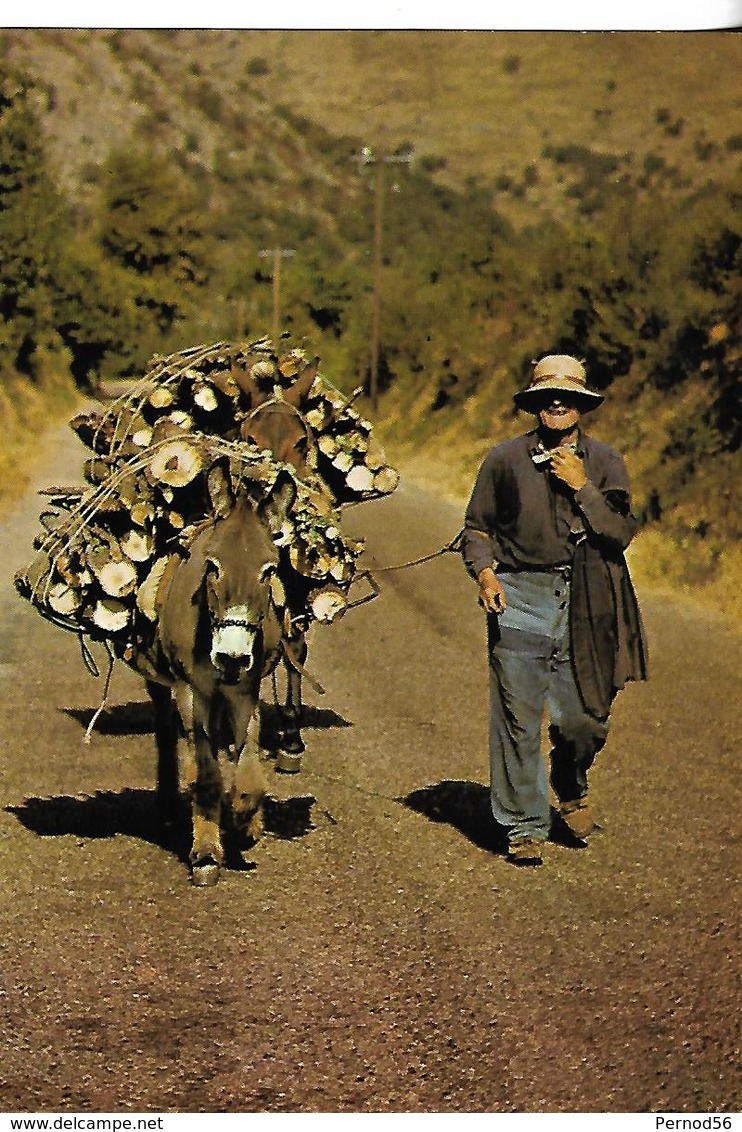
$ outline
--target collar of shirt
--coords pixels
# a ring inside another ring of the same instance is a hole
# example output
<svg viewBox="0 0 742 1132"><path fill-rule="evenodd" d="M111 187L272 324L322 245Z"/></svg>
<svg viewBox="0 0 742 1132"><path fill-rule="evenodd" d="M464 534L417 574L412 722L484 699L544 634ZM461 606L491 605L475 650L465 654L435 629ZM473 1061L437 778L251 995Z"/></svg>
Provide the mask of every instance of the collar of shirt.
<svg viewBox="0 0 742 1132"><path fill-rule="evenodd" d="M549 455L558 448L562 448L575 453L580 456L584 456L584 446L582 433L578 431L577 440L571 444L559 445L550 449L545 446L537 431L530 434L531 439L529 449L531 457L541 457L535 461L538 464L542 463L545 459Z"/></svg>

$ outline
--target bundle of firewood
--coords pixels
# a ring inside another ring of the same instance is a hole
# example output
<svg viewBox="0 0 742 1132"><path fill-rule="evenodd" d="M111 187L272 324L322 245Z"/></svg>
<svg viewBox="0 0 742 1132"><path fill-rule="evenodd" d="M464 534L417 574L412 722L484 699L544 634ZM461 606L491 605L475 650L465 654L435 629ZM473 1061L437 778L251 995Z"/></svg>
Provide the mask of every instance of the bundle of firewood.
<svg viewBox="0 0 742 1132"><path fill-rule="evenodd" d="M184 432L200 432L230 440L253 440L257 412L270 401L285 400L299 413L310 438L307 475L314 470L322 488L330 492L335 503L342 504L386 496L396 488L399 477L372 436L372 425L351 405L355 396L345 397L318 371L318 358L310 362L302 349L293 349L279 356L268 338L239 344L220 343L193 348L151 361L143 378L105 413L86 413L75 418L70 424L95 455L86 467L86 476L91 483L101 483L110 472L111 464L140 454L154 444Z"/></svg>
<svg viewBox="0 0 742 1132"><path fill-rule="evenodd" d="M44 530L35 540L37 555L29 567L16 575L16 587L47 619L70 630L111 641L117 654L128 659L151 642L158 615L158 596L163 579L184 555L196 533L226 510L229 500L245 492L256 504L267 497L279 474L294 471L253 445L181 430L177 435L149 439L136 456L105 459L106 473L96 487L86 489L55 487L45 490L49 505L40 518ZM274 538L280 549L279 571L271 583L273 600L287 636L292 637L312 620L330 621L344 609L362 545L340 535L339 515L295 476L297 498L290 515Z"/></svg>

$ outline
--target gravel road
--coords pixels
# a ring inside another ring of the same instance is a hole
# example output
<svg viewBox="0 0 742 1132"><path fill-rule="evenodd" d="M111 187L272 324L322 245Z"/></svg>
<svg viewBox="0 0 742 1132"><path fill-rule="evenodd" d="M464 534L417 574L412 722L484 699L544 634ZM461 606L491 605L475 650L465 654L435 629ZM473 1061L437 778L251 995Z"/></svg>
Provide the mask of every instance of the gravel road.
<svg viewBox="0 0 742 1132"><path fill-rule="evenodd" d="M298 776L271 774L270 834L212 890L190 887L183 846L162 837L154 808L154 746L143 686L123 665L115 670L110 703L88 745L82 740L103 688L84 668L76 638L45 623L11 588L12 572L30 558L40 500L31 492L3 526L0 673L3 755L0 765L0 1000L3 1112L731 1112L740 1109L738 943L740 638L706 614L649 593L640 594L650 639L652 680L627 689L617 702L610 740L591 776L602 829L584 851L550 842L543 869L515 869L505 861L487 810L485 635L472 584L453 554L405 571L377 574L383 593L332 627L315 629L307 665L327 694L308 689L305 770ZM376 568L435 550L457 534L462 513L405 482L392 498L347 510L348 530L367 537L367 565ZM52 433L37 485L79 482L83 449L67 428ZM266 716L271 717L271 687L265 682Z"/></svg>

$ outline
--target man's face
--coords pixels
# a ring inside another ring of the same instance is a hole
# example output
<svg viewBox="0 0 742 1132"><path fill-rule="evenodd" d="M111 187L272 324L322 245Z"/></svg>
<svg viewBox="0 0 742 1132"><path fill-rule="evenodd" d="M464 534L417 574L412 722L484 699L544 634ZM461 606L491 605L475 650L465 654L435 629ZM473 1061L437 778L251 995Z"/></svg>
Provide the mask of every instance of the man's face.
<svg viewBox="0 0 742 1132"><path fill-rule="evenodd" d="M581 413L576 401L567 394L555 393L546 396L538 409L537 415L542 426L550 431L563 432L569 432L576 427L581 417Z"/></svg>

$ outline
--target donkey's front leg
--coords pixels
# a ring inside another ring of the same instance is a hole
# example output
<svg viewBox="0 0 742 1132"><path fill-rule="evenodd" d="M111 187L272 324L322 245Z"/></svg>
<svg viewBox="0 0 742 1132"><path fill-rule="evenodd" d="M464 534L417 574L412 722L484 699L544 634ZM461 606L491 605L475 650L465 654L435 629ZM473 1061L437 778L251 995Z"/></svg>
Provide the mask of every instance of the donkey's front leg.
<svg viewBox="0 0 742 1132"><path fill-rule="evenodd" d="M216 746L210 733L208 707L198 695L193 696L193 740L196 769L196 776L191 790L193 833L193 840L190 856L193 884L199 886L210 886L217 884L224 859L224 851L221 835L221 812L223 785Z"/></svg>
<svg viewBox="0 0 742 1132"><path fill-rule="evenodd" d="M305 748L300 729L303 715L302 692L302 677L300 672L287 658L286 663L287 689L285 704L282 711L280 744L275 769L287 773L296 773L301 770L303 753ZM305 638L303 636L295 647L298 657L299 663L303 665L306 658L307 650Z"/></svg>
<svg viewBox="0 0 742 1132"><path fill-rule="evenodd" d="M230 753L231 758L235 760L230 795L234 825L238 832L255 840L259 839L264 831L263 803L267 790L267 783L262 766L259 740L260 720L258 695L257 690L255 696L244 694L238 697L229 697L228 706L232 734L234 738L234 746Z"/></svg>
<svg viewBox="0 0 742 1132"><path fill-rule="evenodd" d="M167 829L174 824L177 815L179 782L177 754L178 722L174 698L169 687L147 680L145 685L152 700L155 714L155 735L157 750L157 804L163 823Z"/></svg>

